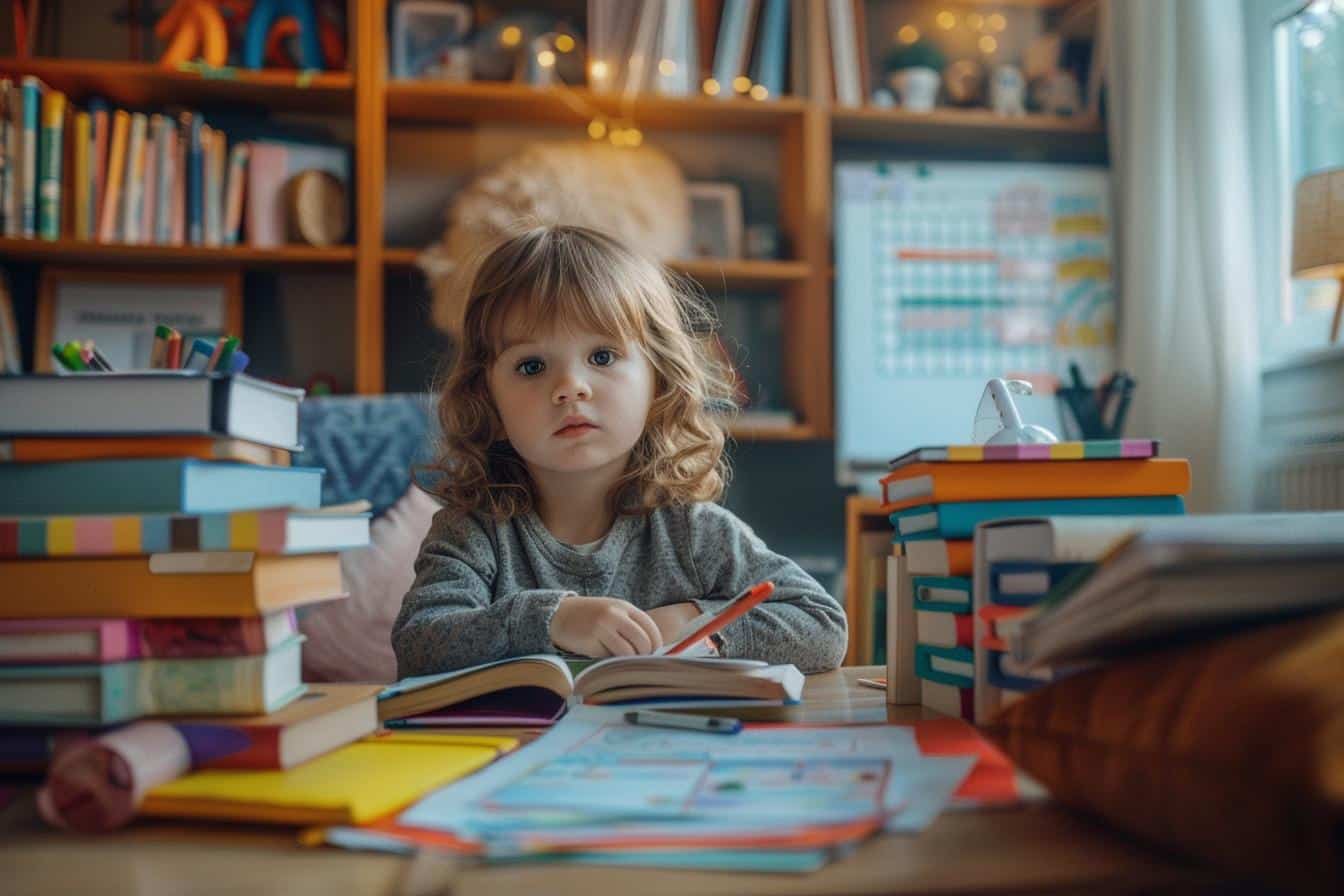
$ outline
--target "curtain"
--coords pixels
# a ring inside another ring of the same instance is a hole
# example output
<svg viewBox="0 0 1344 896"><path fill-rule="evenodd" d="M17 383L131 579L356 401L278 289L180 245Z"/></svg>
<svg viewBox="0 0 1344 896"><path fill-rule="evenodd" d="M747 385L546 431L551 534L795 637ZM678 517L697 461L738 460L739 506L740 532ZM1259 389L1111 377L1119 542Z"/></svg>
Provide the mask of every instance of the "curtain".
<svg viewBox="0 0 1344 896"><path fill-rule="evenodd" d="M1219 0L1102 0L1101 28L1109 28L1108 125L1119 226L1117 237L1121 364L1137 379L1128 432L1134 436L1160 438L1164 455L1189 457L1193 481L1189 504L1192 511L1249 511L1253 500L1259 404L1256 274L1257 250L1253 235L1247 97L1242 4Z"/></svg>

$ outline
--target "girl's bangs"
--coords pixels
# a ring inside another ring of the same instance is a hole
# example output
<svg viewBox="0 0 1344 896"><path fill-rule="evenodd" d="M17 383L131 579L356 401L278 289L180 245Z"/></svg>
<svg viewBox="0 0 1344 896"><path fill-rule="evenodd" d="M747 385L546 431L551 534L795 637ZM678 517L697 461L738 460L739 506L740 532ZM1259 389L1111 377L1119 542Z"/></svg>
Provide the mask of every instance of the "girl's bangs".
<svg viewBox="0 0 1344 896"><path fill-rule="evenodd" d="M554 329L595 333L616 341L646 342L647 324L639 296L642 286L634 277L622 277L612 269L581 271L572 268L562 271L552 269L537 276L516 278L507 291L496 298L485 322L487 341L496 357L504 345L506 321L523 333L544 333Z"/></svg>

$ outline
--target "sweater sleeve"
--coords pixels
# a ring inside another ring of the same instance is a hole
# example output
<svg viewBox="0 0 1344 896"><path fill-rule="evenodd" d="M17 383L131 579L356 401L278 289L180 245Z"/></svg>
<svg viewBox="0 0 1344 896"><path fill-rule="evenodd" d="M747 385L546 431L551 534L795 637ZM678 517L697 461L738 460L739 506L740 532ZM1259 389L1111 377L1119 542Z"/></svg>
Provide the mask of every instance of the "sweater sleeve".
<svg viewBox="0 0 1344 896"><path fill-rule="evenodd" d="M446 510L438 512L415 563L416 578L392 627L391 641L397 660L399 678L455 670L510 657L555 651L549 635L550 621L561 598L573 592L556 589L525 589L493 599L497 562L494 544L480 522L471 517L450 519Z"/></svg>
<svg viewBox="0 0 1344 896"><path fill-rule="evenodd" d="M848 634L845 615L839 603L793 561L772 551L742 521L725 508L711 503L691 504L688 514L693 559L704 597L694 602L703 611L715 611L746 588L765 579L775 583L773 596L720 631L724 656L794 664L806 674L837 669L845 655Z"/></svg>

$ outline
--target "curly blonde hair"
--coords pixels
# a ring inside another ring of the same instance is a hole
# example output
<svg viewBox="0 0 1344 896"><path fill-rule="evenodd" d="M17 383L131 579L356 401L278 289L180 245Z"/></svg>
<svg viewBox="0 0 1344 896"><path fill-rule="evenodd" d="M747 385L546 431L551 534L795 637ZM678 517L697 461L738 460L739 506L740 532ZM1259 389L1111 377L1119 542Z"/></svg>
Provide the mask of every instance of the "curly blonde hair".
<svg viewBox="0 0 1344 896"><path fill-rule="evenodd" d="M534 508L534 484L522 459L506 439L488 388L488 371L500 353L504 319L512 313L529 333L556 326L587 330L641 345L655 373L655 392L644 431L634 447L629 465L608 496L609 506L617 514L643 514L659 507L720 498L730 475L724 453L726 412L734 410L732 370L709 348L716 322L711 307L691 284L599 230L573 225L548 225L529 228L497 244L476 266L466 296L459 347L440 388L437 409L443 443L432 469L443 474L434 488L448 508L461 512L481 511L499 520L527 513Z"/></svg>

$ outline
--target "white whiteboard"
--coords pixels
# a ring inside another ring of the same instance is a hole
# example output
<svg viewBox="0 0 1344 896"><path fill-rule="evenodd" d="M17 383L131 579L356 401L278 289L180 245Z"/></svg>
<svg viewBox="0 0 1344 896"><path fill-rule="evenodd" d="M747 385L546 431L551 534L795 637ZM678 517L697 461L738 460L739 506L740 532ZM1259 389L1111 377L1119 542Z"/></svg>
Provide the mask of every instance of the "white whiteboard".
<svg viewBox="0 0 1344 896"><path fill-rule="evenodd" d="M915 446L970 442L974 410L987 378L1016 375L1042 383L1065 375L1073 360L1091 383L1113 369L1116 315L1111 259L1109 178L1106 167L1023 163L915 162L846 162L835 166L837 476L842 484L870 485L889 459ZM1052 396L1028 398L1021 406L1027 420L1059 429Z"/></svg>

